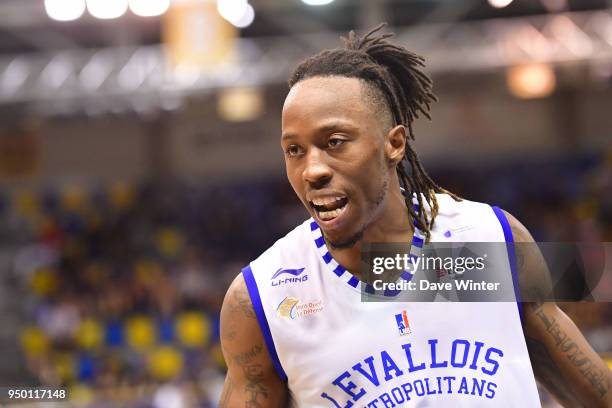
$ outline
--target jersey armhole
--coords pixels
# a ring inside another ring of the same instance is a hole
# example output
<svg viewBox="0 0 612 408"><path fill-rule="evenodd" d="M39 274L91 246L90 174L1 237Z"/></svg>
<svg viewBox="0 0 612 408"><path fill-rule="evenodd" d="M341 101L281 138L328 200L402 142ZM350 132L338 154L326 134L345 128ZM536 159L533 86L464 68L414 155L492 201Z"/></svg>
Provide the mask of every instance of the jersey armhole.
<svg viewBox="0 0 612 408"><path fill-rule="evenodd" d="M512 277L515 297L521 323L524 322L523 310L521 298L516 260L514 241L512 231L508 220L504 212L499 207L491 206L500 223L502 228L505 240Z"/></svg>
<svg viewBox="0 0 612 408"><path fill-rule="evenodd" d="M266 346L276 371L279 376L283 381L287 381L287 376L281 365L274 343L272 336L264 311L257 285L250 265L248 265L242 269L242 272L251 301L260 327L263 335Z"/></svg>

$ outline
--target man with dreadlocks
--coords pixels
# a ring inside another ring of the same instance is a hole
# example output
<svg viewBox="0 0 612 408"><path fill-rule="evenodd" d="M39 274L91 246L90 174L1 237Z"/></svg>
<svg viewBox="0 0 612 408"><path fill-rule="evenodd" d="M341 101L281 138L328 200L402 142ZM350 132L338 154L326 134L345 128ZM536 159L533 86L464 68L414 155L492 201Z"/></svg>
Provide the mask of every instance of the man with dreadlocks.
<svg viewBox="0 0 612 408"><path fill-rule="evenodd" d="M576 328L554 303L524 304L522 322L515 302L361 302L361 288L369 285L361 274L361 250L365 243L411 242L414 249L426 242L531 242L531 235L516 219L498 208L461 199L436 185L423 169L410 143L414 139L413 124L419 113L429 117L429 106L434 100L431 81L421 70L423 59L388 41L389 35L379 35L380 26L361 38L350 32L343 48L324 51L300 63L289 80L290 90L283 107L281 144L285 154L286 172L292 188L312 216L244 268L228 290L221 313L221 341L228 371L220 406L225 407L348 407L352 406L382 408L411 406L486 407L540 406L533 373L565 406L612 407L610 372ZM539 252L517 253L517 263L536 278L544 267ZM509 272L512 261L503 260Z"/></svg>

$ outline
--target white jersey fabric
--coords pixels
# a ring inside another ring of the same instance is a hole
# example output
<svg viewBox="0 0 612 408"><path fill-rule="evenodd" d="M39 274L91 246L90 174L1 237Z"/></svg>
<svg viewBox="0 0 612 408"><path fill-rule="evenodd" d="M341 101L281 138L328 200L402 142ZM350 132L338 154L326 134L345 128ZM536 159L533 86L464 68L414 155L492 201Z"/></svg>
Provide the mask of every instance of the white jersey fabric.
<svg viewBox="0 0 612 408"><path fill-rule="evenodd" d="M286 380L295 404L299 407L519 407L539 407L540 403L522 329L518 303L512 302L362 302L361 282L332 259L316 223L311 219L301 224L243 269L243 275L268 349L280 377ZM431 242L512 242L512 234L507 220L500 208L465 200L457 202L447 195L438 195L439 210L431 235ZM422 246L423 235L416 231L413 246ZM514 260L508 256L508 275L514 268Z"/></svg>

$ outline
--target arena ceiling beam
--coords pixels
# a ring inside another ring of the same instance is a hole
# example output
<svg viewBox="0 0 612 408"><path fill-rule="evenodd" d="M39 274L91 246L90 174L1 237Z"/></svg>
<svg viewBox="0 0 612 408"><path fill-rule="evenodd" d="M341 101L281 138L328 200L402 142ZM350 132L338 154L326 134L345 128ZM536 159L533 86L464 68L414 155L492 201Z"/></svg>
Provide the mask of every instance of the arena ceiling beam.
<svg viewBox="0 0 612 408"><path fill-rule="evenodd" d="M331 48L337 46L339 33L323 31L313 34L286 37L238 39L237 44L239 61L205 70L199 70L183 66L173 68L167 63L162 46L115 47L92 50L74 48L60 51L47 50L28 54L5 55L0 58L0 104L29 104L52 114L71 113L92 106L104 110L117 106L118 100L136 110L176 105L176 100L190 95L209 92L222 87L247 86L259 86L284 82L295 62L325 47ZM443 24L428 24L394 29L400 42L427 58L427 71L434 73L498 69L517 64L533 62L560 63L594 61L612 64L612 9L597 11Z"/></svg>

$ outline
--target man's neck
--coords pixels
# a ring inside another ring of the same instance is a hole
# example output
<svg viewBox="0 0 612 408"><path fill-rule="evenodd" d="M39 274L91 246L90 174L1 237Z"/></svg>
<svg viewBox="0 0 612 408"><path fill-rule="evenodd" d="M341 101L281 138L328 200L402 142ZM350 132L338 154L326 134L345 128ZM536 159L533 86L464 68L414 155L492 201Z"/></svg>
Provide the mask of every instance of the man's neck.
<svg viewBox="0 0 612 408"><path fill-rule="evenodd" d="M336 261L357 277L361 278L363 268L368 266L361 261L362 243L407 243L411 242L413 233L413 227L405 201L404 197L401 192L398 185L396 189L390 189L381 215L367 227L361 240L357 241L352 247L346 248L338 248L328 245L328 249Z"/></svg>

